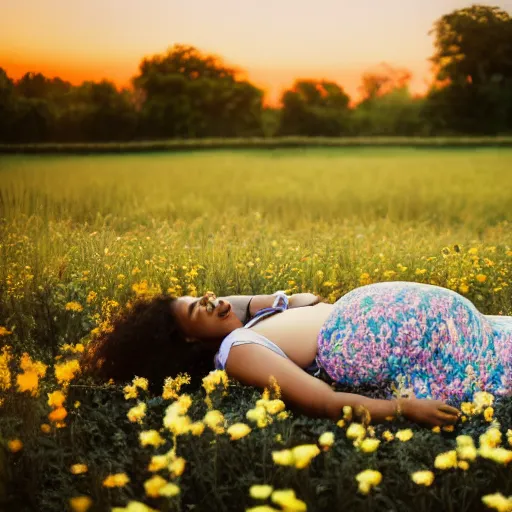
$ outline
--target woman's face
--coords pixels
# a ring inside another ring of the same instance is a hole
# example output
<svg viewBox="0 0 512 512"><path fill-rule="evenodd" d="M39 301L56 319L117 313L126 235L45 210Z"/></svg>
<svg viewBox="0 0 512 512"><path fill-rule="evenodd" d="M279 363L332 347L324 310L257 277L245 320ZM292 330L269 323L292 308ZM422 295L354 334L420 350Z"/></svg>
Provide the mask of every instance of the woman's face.
<svg viewBox="0 0 512 512"><path fill-rule="evenodd" d="M202 297L195 297L187 296L181 297L174 301L172 305L173 311L181 328L187 337L193 341L197 340L212 341L220 341L236 328L242 327L242 323L233 312L231 304L226 299L217 299L213 293L209 292Z"/></svg>

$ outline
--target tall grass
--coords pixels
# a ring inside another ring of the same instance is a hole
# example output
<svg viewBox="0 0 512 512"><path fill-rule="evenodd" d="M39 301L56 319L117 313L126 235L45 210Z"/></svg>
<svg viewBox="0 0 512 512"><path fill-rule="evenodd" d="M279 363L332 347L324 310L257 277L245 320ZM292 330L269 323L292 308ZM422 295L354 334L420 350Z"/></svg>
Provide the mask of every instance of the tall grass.
<svg viewBox="0 0 512 512"><path fill-rule="evenodd" d="M194 295L213 289L218 295L313 291L333 301L355 287L373 282L399 280L424 282L448 287L471 299L483 313L512 315L511 275L512 269L512 149L334 149L259 150L168 154L72 156L0 156L0 325L12 333L0 337L0 343L12 345L16 357L25 351L52 367L64 344L88 340L91 331L102 324L109 312L149 289ZM66 426L43 435L39 428L49 411L46 394L58 386L49 369L37 398L13 388L0 394L4 400L0 422L0 504L18 510L64 510L73 494L91 495L96 510L106 510L135 498L161 510L230 510L241 510L254 504L247 491L255 483L271 483L277 488L293 487L311 510L337 509L358 510L432 510L481 510L481 495L498 490L512 495L510 469L480 458L467 470L440 471L432 488L421 489L410 481L411 470L431 468L435 454L453 447L455 434L468 433L477 438L490 424L479 417L458 426L455 432L437 434L414 427L415 437L410 443L389 443L370 456L354 450L343 429L326 420L312 420L296 415L255 431L237 444L212 433L179 442L179 452L190 462L179 482L182 497L166 500L146 497L143 484L147 477L148 449L138 446L138 428L125 419L129 404L118 387L80 388L80 378L68 389ZM316 440L321 432L334 429L337 438L334 449L302 471L274 465L270 451ZM245 414L260 394L233 384L229 396L216 404L231 422L246 421ZM368 496L358 495L354 475L367 467L379 468L385 476L378 490ZM166 402L160 397L144 396L150 410L143 428L160 428ZM127 488L108 490L100 485L106 474L125 470L133 480ZM505 400L494 411L505 430L509 428L512 402ZM87 476L70 475L68 465L82 460L90 466ZM15 436L24 441L24 449L14 454L2 448ZM195 393L193 412L199 418L206 410L201 392ZM80 304L79 312L65 308L71 301Z"/></svg>

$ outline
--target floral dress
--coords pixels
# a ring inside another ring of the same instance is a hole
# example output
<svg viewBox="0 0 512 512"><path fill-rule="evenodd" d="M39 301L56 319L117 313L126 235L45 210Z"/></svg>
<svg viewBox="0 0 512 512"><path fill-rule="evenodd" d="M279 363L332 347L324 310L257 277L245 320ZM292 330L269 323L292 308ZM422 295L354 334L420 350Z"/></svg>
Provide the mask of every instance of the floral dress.
<svg viewBox="0 0 512 512"><path fill-rule="evenodd" d="M497 395L512 394L512 316L482 315L468 299L451 290L430 284L397 281L371 284L354 289L343 296L335 303L332 311L319 333L316 362L334 382L351 387L371 385L384 386L391 394L413 394L418 398L431 398L443 400L456 405L463 401L471 401L474 392L485 390Z"/></svg>

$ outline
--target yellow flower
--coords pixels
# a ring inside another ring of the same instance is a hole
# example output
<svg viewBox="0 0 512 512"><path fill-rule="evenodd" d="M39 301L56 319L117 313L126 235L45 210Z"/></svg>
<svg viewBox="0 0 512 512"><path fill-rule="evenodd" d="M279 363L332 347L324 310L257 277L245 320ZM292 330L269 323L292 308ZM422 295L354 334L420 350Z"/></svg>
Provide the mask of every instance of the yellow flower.
<svg viewBox="0 0 512 512"><path fill-rule="evenodd" d="M198 421L191 424L190 423L189 429L193 436L199 436L203 433L205 425L200 421Z"/></svg>
<svg viewBox="0 0 512 512"><path fill-rule="evenodd" d="M151 429L153 430L141 431L139 434L140 445L144 447L145 446L150 445L154 447L157 447L165 443L165 440L161 436L157 430Z"/></svg>
<svg viewBox="0 0 512 512"><path fill-rule="evenodd" d="M457 455L459 459L472 461L476 459L477 453L477 449L473 446L461 446L456 448Z"/></svg>
<svg viewBox="0 0 512 512"><path fill-rule="evenodd" d="M385 441L389 442L393 440L394 439L394 435L388 430L387 430L382 433L382 437Z"/></svg>
<svg viewBox="0 0 512 512"><path fill-rule="evenodd" d="M489 406L484 411L484 418L487 422L491 422L493 418L494 410L493 408Z"/></svg>
<svg viewBox="0 0 512 512"><path fill-rule="evenodd" d="M405 442L409 440L413 437L413 433L411 429L404 429L396 432L395 437L400 440L400 441Z"/></svg>
<svg viewBox="0 0 512 512"><path fill-rule="evenodd" d="M23 371L27 372L31 372L35 373L39 377L44 377L48 366L39 361L33 362L30 357L28 353L23 353L20 360L20 366Z"/></svg>
<svg viewBox="0 0 512 512"><path fill-rule="evenodd" d="M67 415L67 411L64 407L60 406L56 408L51 412L48 415L49 420L53 422L61 422Z"/></svg>
<svg viewBox="0 0 512 512"><path fill-rule="evenodd" d="M65 305L65 309L68 311L82 312L83 308L78 302L72 301L73 302L69 302Z"/></svg>
<svg viewBox="0 0 512 512"><path fill-rule="evenodd" d="M413 482L419 485L429 486L433 483L434 477L434 475L432 471L426 470L421 470L423 471L418 471L414 472L411 476L411 478Z"/></svg>
<svg viewBox="0 0 512 512"><path fill-rule="evenodd" d="M416 275L422 275L426 273L427 271L427 269L419 269L417 268L415 272Z"/></svg>
<svg viewBox="0 0 512 512"><path fill-rule="evenodd" d="M141 424L142 420L145 416L146 410L147 407L145 403L139 401L137 406L133 407L128 411L127 415L128 419L132 422L137 422Z"/></svg>
<svg viewBox="0 0 512 512"><path fill-rule="evenodd" d="M277 419L280 420L284 420L288 418L290 414L290 412L288 411L283 411L277 414Z"/></svg>
<svg viewBox="0 0 512 512"><path fill-rule="evenodd" d="M245 510L245 512L280 512L280 509L276 509L268 505L258 505L260 506L252 507L250 508ZM292 510L290 509L284 509L287 510Z"/></svg>
<svg viewBox="0 0 512 512"><path fill-rule="evenodd" d="M474 447L474 442L472 437L468 435L458 435L456 439L457 447Z"/></svg>
<svg viewBox="0 0 512 512"><path fill-rule="evenodd" d="M12 331L7 330L7 328L3 326L0 326L0 336L6 336L12 334Z"/></svg>
<svg viewBox="0 0 512 512"><path fill-rule="evenodd" d="M264 500L268 498L271 494L273 490L273 487L269 485L254 485L250 487L249 492L251 497L255 499L259 499Z"/></svg>
<svg viewBox="0 0 512 512"><path fill-rule="evenodd" d="M261 399L256 402L256 406L263 406L269 414L273 414L274 415L279 413L285 409L285 405L283 401L279 399L269 400Z"/></svg>
<svg viewBox="0 0 512 512"><path fill-rule="evenodd" d="M286 449L284 450L276 451L272 451L272 457L275 464L289 466L294 464L294 457L291 451L291 450Z"/></svg>
<svg viewBox="0 0 512 512"><path fill-rule="evenodd" d="M212 410L207 412L202 421L212 430L217 434L221 434L225 432L224 424L225 420L223 415L220 411L216 410Z"/></svg>
<svg viewBox="0 0 512 512"><path fill-rule="evenodd" d="M17 381L18 391L21 392L28 391L31 396L37 396L38 392L39 381L39 377L37 373L29 371L17 375Z"/></svg>
<svg viewBox="0 0 512 512"><path fill-rule="evenodd" d="M464 471L467 471L465 470L469 469L469 464L466 460L462 460L458 462L458 467Z"/></svg>
<svg viewBox="0 0 512 512"><path fill-rule="evenodd" d="M285 490L276 490L272 493L271 498L272 502L276 503L282 507L286 510L290 510L300 512L307 511L306 505L303 501L296 498L294 490L290 489Z"/></svg>
<svg viewBox="0 0 512 512"><path fill-rule="evenodd" d="M103 481L103 486L112 488L113 487L122 487L127 484L130 480L126 473L119 473L115 474L109 474Z"/></svg>
<svg viewBox="0 0 512 512"><path fill-rule="evenodd" d="M444 452L436 456L434 463L434 466L438 469L446 469L453 468L457 467L457 454L455 450L449 450L451 451Z"/></svg>
<svg viewBox="0 0 512 512"><path fill-rule="evenodd" d="M366 438L359 445L359 449L364 452L366 453L370 453L376 451L380 443L380 440L376 439Z"/></svg>
<svg viewBox="0 0 512 512"><path fill-rule="evenodd" d="M512 446L512 429L508 429L506 433L507 439L509 445Z"/></svg>
<svg viewBox="0 0 512 512"><path fill-rule="evenodd" d="M463 283L459 286L459 291L464 294L468 292L469 290L469 286L467 284Z"/></svg>
<svg viewBox="0 0 512 512"><path fill-rule="evenodd" d="M168 482L164 478L159 475L155 475L144 482L144 487L147 495L155 498L159 496L159 492L161 488L165 486Z"/></svg>
<svg viewBox="0 0 512 512"><path fill-rule="evenodd" d="M40 425L40 427L41 431L46 434L51 432L51 426L48 424L44 423Z"/></svg>
<svg viewBox="0 0 512 512"><path fill-rule="evenodd" d="M447 425L442 427L442 430L446 432L453 432L455 427L453 426L455 425Z"/></svg>
<svg viewBox="0 0 512 512"><path fill-rule="evenodd" d="M251 428L247 425L243 423L236 423L232 425L227 429L227 433L231 436L231 440L237 440L247 435L251 432Z"/></svg>
<svg viewBox="0 0 512 512"><path fill-rule="evenodd" d="M167 467L169 460L169 458L167 454L163 454L165 455L155 455L151 457L151 460L148 466L148 471L153 472L158 471Z"/></svg>
<svg viewBox="0 0 512 512"><path fill-rule="evenodd" d="M92 503L92 499L87 496L78 496L69 499L69 503L71 508L74 512L85 512L91 507Z"/></svg>
<svg viewBox="0 0 512 512"><path fill-rule="evenodd" d="M320 453L320 451L317 445L310 444L308 445L303 445L297 446L291 449L292 454L294 459L295 467L301 469L307 466L311 461L315 457Z"/></svg>
<svg viewBox="0 0 512 512"><path fill-rule="evenodd" d="M186 460L182 457L178 457L173 460L169 463L168 469L169 471L174 478L182 475L185 469L186 464Z"/></svg>
<svg viewBox="0 0 512 512"><path fill-rule="evenodd" d="M480 446L496 447L500 444L502 439L502 435L499 429L495 427L490 427L484 434L480 435L479 440Z"/></svg>
<svg viewBox="0 0 512 512"><path fill-rule="evenodd" d="M12 358L12 356L10 352L11 348L10 346L4 346L0 355L0 390L6 390L10 389L11 385L11 373L9 367L9 363Z"/></svg>
<svg viewBox="0 0 512 512"><path fill-rule="evenodd" d="M82 474L87 472L88 470L88 468L86 464L78 463L77 464L73 464L70 468L71 473L76 474Z"/></svg>
<svg viewBox="0 0 512 512"><path fill-rule="evenodd" d="M359 491L364 494L368 494L372 487L379 485L382 479L382 475L379 471L368 469L363 471L356 475L355 479L359 484Z"/></svg>
<svg viewBox="0 0 512 512"><path fill-rule="evenodd" d="M51 393L47 393L48 397L48 405L49 405L55 408L58 407L62 406L62 405L66 399L66 398L63 392L59 390L57 390Z"/></svg>
<svg viewBox="0 0 512 512"><path fill-rule="evenodd" d="M270 421L268 420L266 408L260 405L254 408L249 410L246 414L246 418L251 421L256 422L258 427L263 428L267 426Z"/></svg>
<svg viewBox="0 0 512 512"><path fill-rule="evenodd" d="M23 448L23 444L21 440L17 439L13 439L15 440L9 440L7 444L9 450L13 453L15 453L19 451Z"/></svg>
<svg viewBox="0 0 512 512"><path fill-rule="evenodd" d="M366 435L366 431L365 427L361 424L357 423L351 423L348 428L347 427L346 434L347 438L357 440L363 440Z"/></svg>
<svg viewBox="0 0 512 512"><path fill-rule="evenodd" d="M57 380L59 384L66 384L74 378L76 373L80 373L80 367L78 359L74 359L63 363L55 365L55 375Z"/></svg>
<svg viewBox="0 0 512 512"><path fill-rule="evenodd" d="M138 387L146 391L148 390L148 379L143 377L138 377L136 376L133 380L132 382L133 386Z"/></svg>
<svg viewBox="0 0 512 512"><path fill-rule="evenodd" d="M473 403L469 402L462 402L461 406L461 410L464 414L469 416L474 414L475 410L475 406Z"/></svg>
<svg viewBox="0 0 512 512"><path fill-rule="evenodd" d="M441 431L440 426L435 426L431 429L432 431L432 432L436 433L440 433Z"/></svg>
<svg viewBox="0 0 512 512"><path fill-rule="evenodd" d="M512 497L507 498L500 493L496 493L488 495L482 497L482 501L488 508L492 508L500 512L512 512Z"/></svg>
<svg viewBox="0 0 512 512"><path fill-rule="evenodd" d="M322 433L318 440L318 444L325 450L328 450L334 443L334 433L329 431L327 432Z"/></svg>
<svg viewBox="0 0 512 512"><path fill-rule="evenodd" d="M164 382L163 390L162 394L162 398L167 399L177 399L179 395L179 391L184 384L190 384L191 378L188 374L183 374L179 373L176 378L167 377Z"/></svg>
<svg viewBox="0 0 512 512"><path fill-rule="evenodd" d="M503 464L507 464L512 461L512 451L501 447L495 447L495 448L485 445L483 445L478 449L478 453L480 457L486 458L498 463Z"/></svg>
<svg viewBox="0 0 512 512"><path fill-rule="evenodd" d="M159 496L169 497L173 497L179 494L180 490L179 486L174 483L170 482L159 488Z"/></svg>
<svg viewBox="0 0 512 512"><path fill-rule="evenodd" d="M487 276L483 274L477 274L476 277L477 281L481 283L485 282L487 280Z"/></svg>
<svg viewBox="0 0 512 512"><path fill-rule="evenodd" d="M145 504L141 502L135 501L130 501L126 508L120 507L113 507L110 512L157 512L156 510L151 508Z"/></svg>
<svg viewBox="0 0 512 512"><path fill-rule="evenodd" d="M224 370L212 370L207 376L202 379L202 385L208 394L215 390L218 385L222 384L223 387L226 388L228 387L229 381L227 374Z"/></svg>

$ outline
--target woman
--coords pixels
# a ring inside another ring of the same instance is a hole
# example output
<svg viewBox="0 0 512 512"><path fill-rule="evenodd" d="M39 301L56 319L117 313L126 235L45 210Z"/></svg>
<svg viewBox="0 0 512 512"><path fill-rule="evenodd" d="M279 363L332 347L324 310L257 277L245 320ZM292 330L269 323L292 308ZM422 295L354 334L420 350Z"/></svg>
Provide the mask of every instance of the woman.
<svg viewBox="0 0 512 512"><path fill-rule="evenodd" d="M413 421L431 426L454 423L461 413L443 401L455 403L471 399L474 391L485 390L497 394L508 394L512 388L512 317L482 315L468 299L446 288L420 283L396 281L371 284L350 291L333 304L324 303L312 294L299 294L288 297L282 292L269 296L215 298L210 292L203 297L157 298L146 304L139 304L117 322L113 330L91 345L85 361L100 377L126 381L136 375L149 377L155 382L180 371L204 376L214 365L242 383L262 388L268 385L270 377L274 376L281 388L284 402L310 416L340 419L343 406L365 406L374 422L401 415ZM388 385L390 399L381 400L350 393L337 392L325 382L315 377L322 370L335 382L355 387L371 384ZM392 399L391 386L407 388L412 398Z"/></svg>

